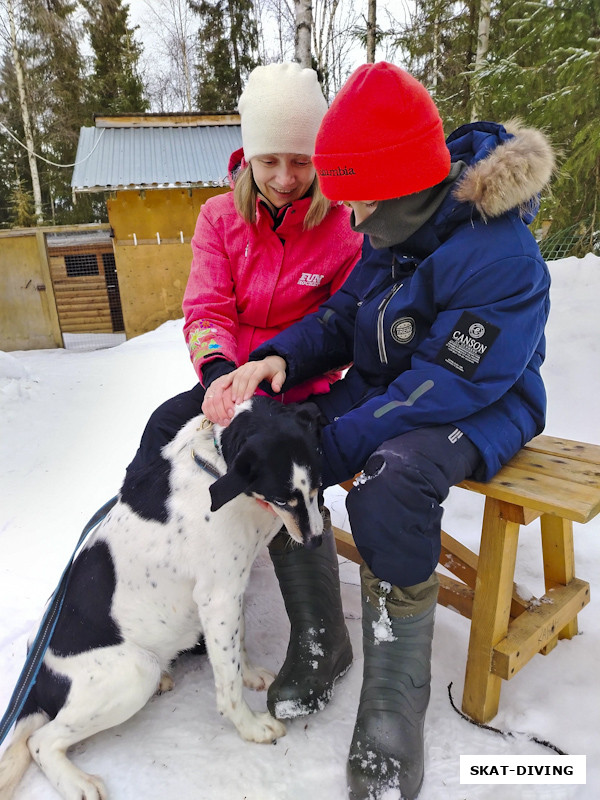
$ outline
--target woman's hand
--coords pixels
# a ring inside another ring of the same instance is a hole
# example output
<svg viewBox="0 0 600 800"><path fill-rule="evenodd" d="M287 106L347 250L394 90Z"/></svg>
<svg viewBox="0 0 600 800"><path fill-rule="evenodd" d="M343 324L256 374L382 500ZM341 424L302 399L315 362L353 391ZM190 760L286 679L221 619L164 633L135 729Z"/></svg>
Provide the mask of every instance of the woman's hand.
<svg viewBox="0 0 600 800"><path fill-rule="evenodd" d="M218 378L212 383L206 393L202 407L202 411L209 420L226 427L233 417L235 405L251 398L262 381L268 380L275 394L280 392L286 377L286 363L284 359L278 356L269 356L261 361L249 362L232 372Z"/></svg>
<svg viewBox="0 0 600 800"><path fill-rule="evenodd" d="M231 380L234 373L233 371L214 380L210 385L206 392L202 406L202 412L211 422L220 424L226 426L233 416L234 410L234 403L231 396Z"/></svg>

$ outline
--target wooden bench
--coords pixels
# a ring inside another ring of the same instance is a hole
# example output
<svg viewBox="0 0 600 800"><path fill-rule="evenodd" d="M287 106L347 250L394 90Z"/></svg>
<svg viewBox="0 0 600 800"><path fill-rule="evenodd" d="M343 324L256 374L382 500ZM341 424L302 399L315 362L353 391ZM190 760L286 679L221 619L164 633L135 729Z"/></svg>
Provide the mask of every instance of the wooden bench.
<svg viewBox="0 0 600 800"><path fill-rule="evenodd" d="M439 603L452 608L471 620L470 635L462 707L464 712L478 722L489 722L498 711L502 679L509 680L539 652L545 655L553 649L560 638L572 638L577 632L577 614L589 601L589 583L574 577L573 522L586 523L600 511L600 446L541 435L535 438L501 469L489 483L466 480L459 487L485 495L479 556L443 531L440 562L455 578L439 573L440 583ZM545 593L541 598L522 598L513 584L520 526L527 524L540 517ZM361 559L350 534L334 527L338 554L360 563ZM353 485L350 481L342 484L347 490Z"/></svg>

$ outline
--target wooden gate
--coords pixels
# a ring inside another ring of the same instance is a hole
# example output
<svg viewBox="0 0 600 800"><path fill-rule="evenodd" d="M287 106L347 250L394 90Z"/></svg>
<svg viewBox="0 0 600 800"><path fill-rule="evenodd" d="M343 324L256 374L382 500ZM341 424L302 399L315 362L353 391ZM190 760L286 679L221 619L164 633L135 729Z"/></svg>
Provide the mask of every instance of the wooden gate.
<svg viewBox="0 0 600 800"><path fill-rule="evenodd" d="M62 347L63 343L50 278L43 231L34 229L0 231L0 350L8 351Z"/></svg>

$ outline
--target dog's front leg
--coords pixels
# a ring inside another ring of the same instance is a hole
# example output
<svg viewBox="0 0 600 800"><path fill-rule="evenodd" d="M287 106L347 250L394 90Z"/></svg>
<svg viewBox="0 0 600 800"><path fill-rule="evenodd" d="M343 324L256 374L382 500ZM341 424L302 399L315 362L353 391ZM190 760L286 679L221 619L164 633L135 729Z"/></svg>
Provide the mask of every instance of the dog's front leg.
<svg viewBox="0 0 600 800"><path fill-rule="evenodd" d="M245 624L244 615L242 612L240 628L240 645L241 667L242 677L244 686L257 691L264 691L269 688L276 676L267 669L253 665L248 656L245 646Z"/></svg>
<svg viewBox="0 0 600 800"><path fill-rule="evenodd" d="M285 734L285 726L267 712L259 713L251 710L243 697L242 667L241 658L241 638L243 626L243 616L242 595L226 595L220 592L218 597L214 596L207 602L199 603L202 624L208 653L213 669L216 691L217 707L220 713L228 717L236 727L243 739L262 743L269 743Z"/></svg>

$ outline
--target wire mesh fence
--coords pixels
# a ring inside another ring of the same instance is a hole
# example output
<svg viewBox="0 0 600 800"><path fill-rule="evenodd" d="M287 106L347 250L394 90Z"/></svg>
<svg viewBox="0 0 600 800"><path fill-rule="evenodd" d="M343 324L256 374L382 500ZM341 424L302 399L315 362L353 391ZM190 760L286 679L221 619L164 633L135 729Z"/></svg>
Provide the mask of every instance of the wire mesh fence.
<svg viewBox="0 0 600 800"><path fill-rule="evenodd" d="M586 222L580 222L569 227L555 232L542 238L539 243L540 250L543 257L547 261L560 259L575 255L581 256L588 252L593 252L600 255L600 231L592 231L591 221Z"/></svg>

